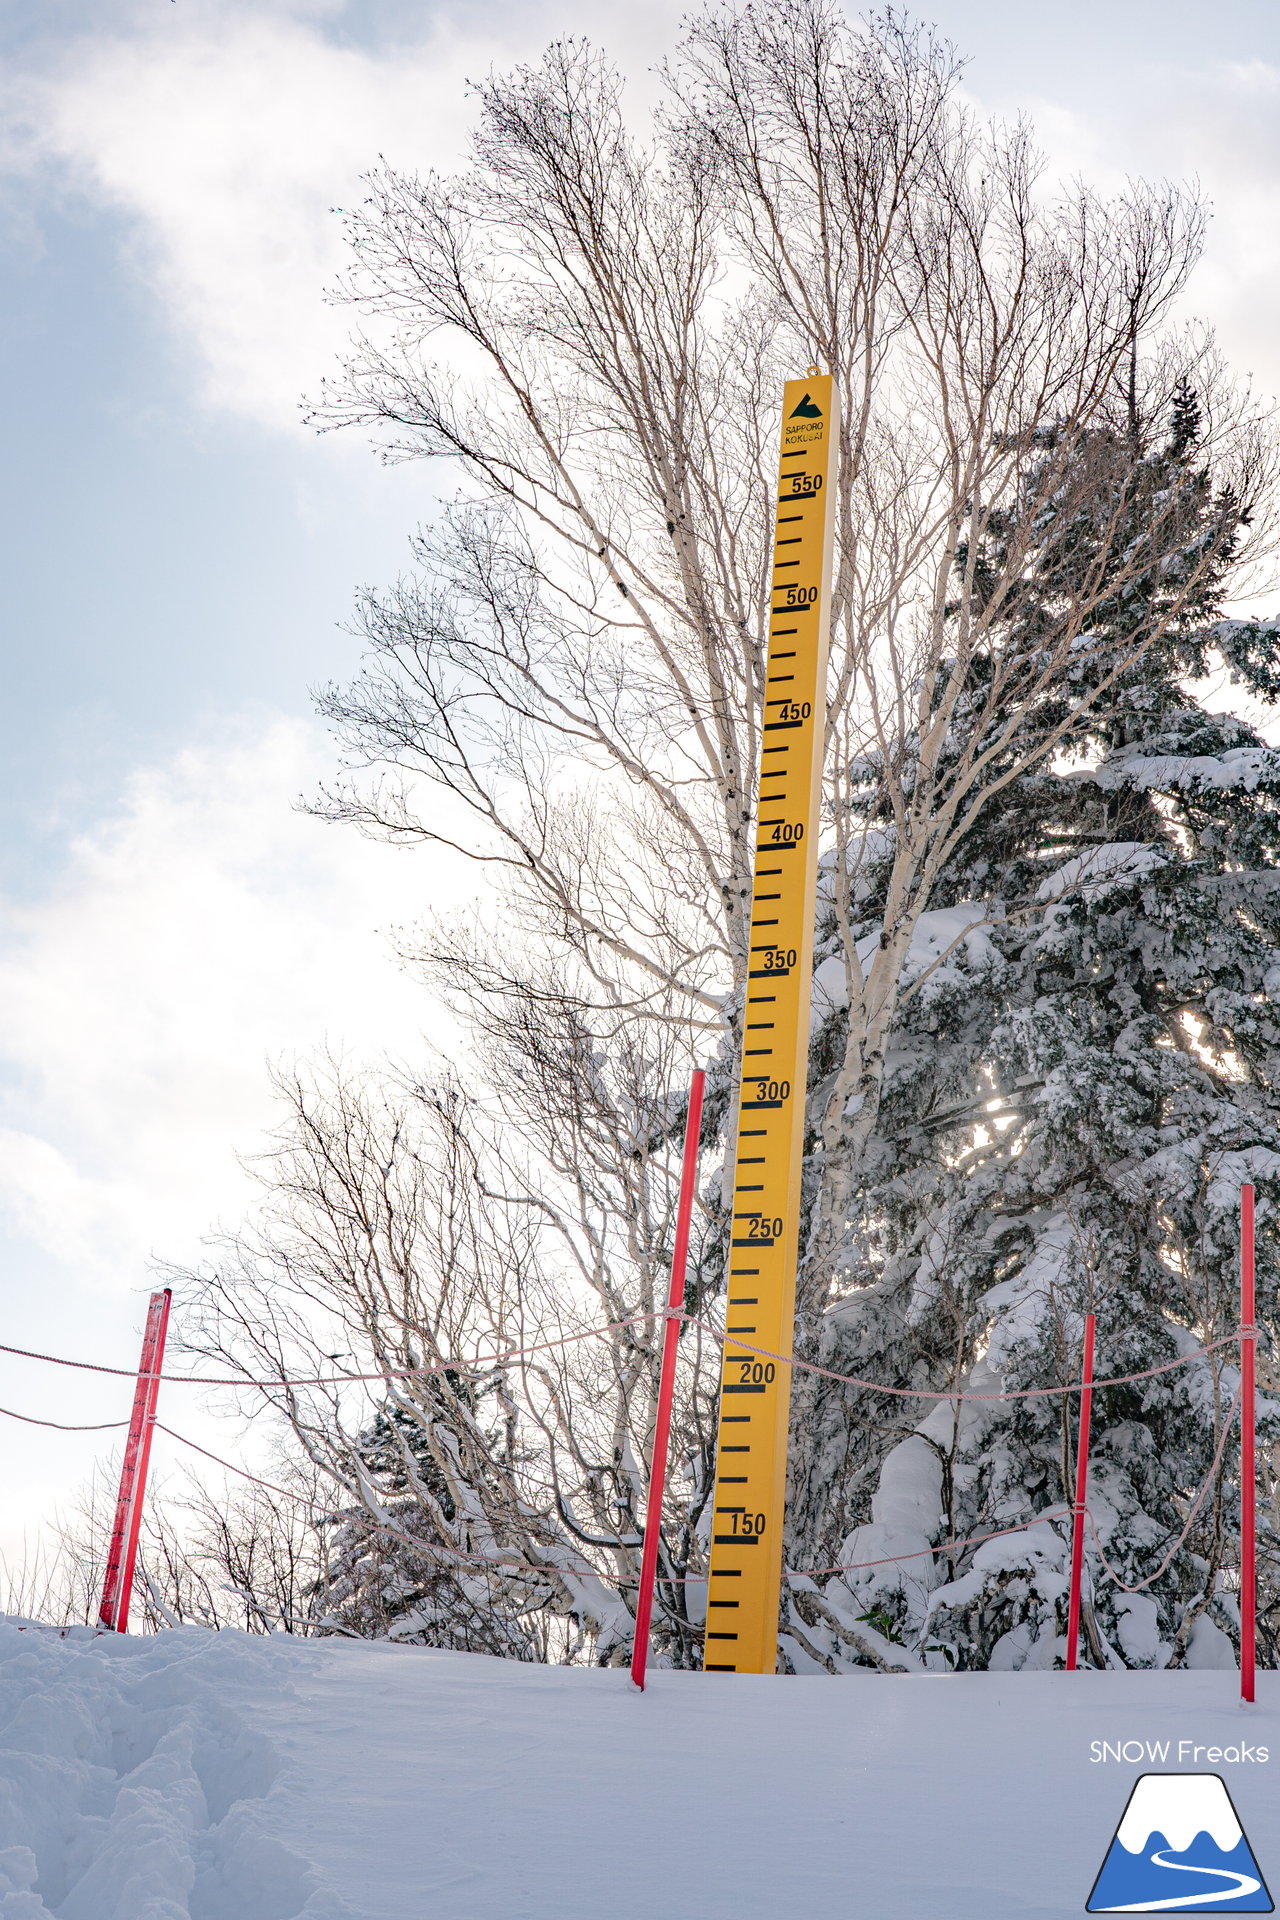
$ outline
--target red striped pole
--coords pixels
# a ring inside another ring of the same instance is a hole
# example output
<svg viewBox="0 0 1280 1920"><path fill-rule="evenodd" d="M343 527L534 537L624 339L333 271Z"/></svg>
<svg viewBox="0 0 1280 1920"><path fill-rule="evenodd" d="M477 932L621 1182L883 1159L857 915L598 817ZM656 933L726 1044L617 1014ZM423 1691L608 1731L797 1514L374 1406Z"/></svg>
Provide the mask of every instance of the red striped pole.
<svg viewBox="0 0 1280 1920"><path fill-rule="evenodd" d="M1241 1700L1245 1703L1255 1702L1256 1631L1256 1499L1255 1426L1255 1193L1251 1183L1241 1188L1240 1322L1241 1374L1241 1494L1240 1637Z"/></svg>
<svg viewBox="0 0 1280 1920"><path fill-rule="evenodd" d="M98 1624L109 1631L126 1632L147 1475L172 1292L166 1289L151 1296L127 1441L124 1454L115 1519L110 1544Z"/></svg>
<svg viewBox="0 0 1280 1920"><path fill-rule="evenodd" d="M1066 1663L1066 1670L1076 1671L1077 1661L1083 1562L1084 1530L1087 1496L1088 1456L1091 1416L1093 1368L1096 1316L1090 1312L1085 1319L1084 1351L1077 1451Z"/></svg>
<svg viewBox="0 0 1280 1920"><path fill-rule="evenodd" d="M696 1068L691 1080L671 1276L667 1307L639 1589L630 1677L640 1690L644 1689L661 1524L680 1321L683 1304L705 1079L704 1071Z"/></svg>

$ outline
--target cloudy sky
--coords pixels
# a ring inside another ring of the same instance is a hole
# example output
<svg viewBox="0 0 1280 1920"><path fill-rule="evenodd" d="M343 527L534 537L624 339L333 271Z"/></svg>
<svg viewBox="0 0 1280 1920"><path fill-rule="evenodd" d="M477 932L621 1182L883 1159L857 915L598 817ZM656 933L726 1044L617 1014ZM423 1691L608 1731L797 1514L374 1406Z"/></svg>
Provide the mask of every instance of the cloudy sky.
<svg viewBox="0 0 1280 1920"><path fill-rule="evenodd" d="M315 438L300 425L298 400L330 368L347 323L321 296L341 264L333 207L356 198L360 172L376 160L448 168L460 161L470 110L465 82L571 31L609 47L646 98L651 67L673 43L682 4L480 0L444 5L375 0L10 0L0 14L0 345L5 739L0 771L0 1319L6 1341L132 1365L154 1259L192 1259L213 1223L234 1221L247 1201L240 1156L260 1146L271 1121L266 1065L328 1044L360 1057L429 1047L437 1024L429 1003L390 963L381 933L441 899L467 899L468 874L436 856L380 850L311 820L292 806L332 766L330 745L310 715L309 689L356 666L345 623L356 586L390 579L407 564L407 536L447 481L422 468L383 469L355 436ZM1053 9L1015 0L939 0L925 11L972 56L966 85L984 108L1032 114L1055 167L1113 185L1127 174L1198 176L1216 208L1210 247L1190 300L1266 392L1280 390L1280 10L1266 0L1081 0ZM0 1419L0 1548L10 1551L93 1462L100 1436L51 1437ZM119 1387L14 1362L0 1368L0 1404L68 1420L112 1419L125 1403ZM169 1404L172 1421L234 1450L237 1430Z"/></svg>

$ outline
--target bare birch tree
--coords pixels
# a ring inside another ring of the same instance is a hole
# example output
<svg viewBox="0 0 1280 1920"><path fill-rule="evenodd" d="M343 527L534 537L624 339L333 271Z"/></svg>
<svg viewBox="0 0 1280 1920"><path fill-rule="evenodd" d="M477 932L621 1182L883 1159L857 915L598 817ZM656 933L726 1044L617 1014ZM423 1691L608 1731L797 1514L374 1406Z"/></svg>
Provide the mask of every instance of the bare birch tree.
<svg viewBox="0 0 1280 1920"><path fill-rule="evenodd" d="M187 1344L254 1384L247 1406L274 1410L317 1480L310 1513L327 1541L317 1618L334 1630L387 1633L519 1658L547 1658L549 1635L603 1659L626 1654L641 1539L643 1464L652 1437L660 1348L655 1309L666 1282L676 1170L667 1103L644 1119L645 1088L614 1085L580 1058L586 1036L570 1013L558 1023L546 1015L505 1062L524 1081L526 1137L505 1141L454 1087L361 1088L349 1073L281 1083L291 1116L263 1173L270 1200L255 1232L228 1242L203 1276L188 1276ZM713 1404L692 1360L683 1369L684 1432L701 1486L709 1486ZM683 1502L668 1555L670 1580L697 1566L698 1501ZM673 1633L684 1616L683 1590L674 1595ZM683 1659L693 1660L697 1636L684 1633ZM563 1090L553 1109L543 1092L554 1084Z"/></svg>
<svg viewBox="0 0 1280 1920"><path fill-rule="evenodd" d="M534 1612L570 1615L615 1658L627 1626L614 1597L633 1579L657 1350L655 1326L618 1327L659 1307L669 1236L672 1142L690 1057L720 1049L709 1127L723 1126L739 1043L763 686L777 398L783 377L814 363L835 373L843 398L828 730L825 853L848 1012L840 1054L814 1076L808 1113L816 1172L801 1271L801 1340L815 1341L855 1218L859 1160L877 1125L912 940L955 848L1016 780L1085 740L1092 708L1141 653L1194 614L1205 581L1248 559L1247 526L1272 479L1268 438L1203 341L1169 326L1202 242L1203 212L1193 194L1135 184L1115 199L1045 184L1026 129L984 124L958 101L952 49L894 16L857 29L827 0L779 0L695 17L669 71L667 105L646 139L627 131L620 78L583 42L557 42L539 64L480 84L472 166L452 180L379 169L347 223L355 346L314 412L321 426L372 429L388 458L453 461L458 497L416 541L417 573L360 608L371 657L356 684L324 695L349 765L322 810L377 837L460 848L493 880L494 928L426 928L404 947L473 1027L481 1089L465 1126L437 1102L429 1173L395 1120L334 1091L320 1113L293 1089L294 1139L279 1190L306 1204L207 1289L207 1350L275 1382L267 1394L368 1525L388 1527L387 1480L368 1477L342 1388L304 1400L285 1385L334 1325L389 1372L607 1318L615 1328L592 1362L577 1354L484 1387L522 1436L496 1444L468 1384L393 1388L385 1444L431 1539L488 1559L486 1601L512 1649L538 1654ZM669 1533L665 1619L676 1658L694 1657L685 1579L698 1569L714 1367L685 1380L677 1447L692 1476ZM1205 412L1194 471L1148 462L1141 423L1190 380ZM715 1287L721 1250L712 1188L696 1296ZM1114 614L1129 593L1159 577L1155 616L1129 627ZM865 878L874 866L879 910L868 932ZM600 1587L574 1587L584 1554Z"/></svg>
<svg viewBox="0 0 1280 1920"><path fill-rule="evenodd" d="M504 904L516 926L571 953L597 989L714 1028L744 976L768 575L766 511L781 374L815 361L836 373L844 398L829 724L829 803L840 887L856 884L866 813L884 818L894 843L880 939L869 961L848 947L849 1049L814 1113L828 1168L808 1249L805 1309L821 1306L849 1203L849 1170L874 1126L904 956L947 854L1006 785L1086 731L1091 704L1159 628L1090 659L1093 622L1188 534L1178 485L1141 504L1141 459L1092 535L1091 568L1059 568L1100 497L1099 472L1132 460L1123 429L1134 391L1211 365L1159 331L1198 254L1203 213L1184 193L1134 186L1112 203L1083 188L1043 195L1026 130L984 127L955 103L951 50L893 19L856 33L819 0L790 0L695 21L675 70L663 140L647 148L626 136L618 79L583 45L559 43L539 66L482 85L474 171L452 182L380 172L348 228L355 264L346 292L368 329L317 417L378 428L393 457L454 457L463 483L459 504L418 544L424 579L364 605L374 664L353 689L325 701L353 756L381 774L332 796L331 814L407 841L442 838L426 796L441 787L473 816L476 832L452 843L511 877ZM1205 573L1270 474L1249 409L1221 393L1211 423L1221 522L1198 527ZM1061 575L1030 650L1018 619L1032 569L1040 583ZM1171 574L1163 623L1194 602L1200 571Z"/></svg>

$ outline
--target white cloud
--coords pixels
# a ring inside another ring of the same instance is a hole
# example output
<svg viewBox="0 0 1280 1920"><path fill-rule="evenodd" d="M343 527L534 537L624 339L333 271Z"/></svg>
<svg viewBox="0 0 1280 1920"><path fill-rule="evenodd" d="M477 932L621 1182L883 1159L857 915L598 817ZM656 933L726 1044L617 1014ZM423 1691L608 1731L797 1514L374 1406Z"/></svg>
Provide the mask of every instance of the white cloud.
<svg viewBox="0 0 1280 1920"><path fill-rule="evenodd" d="M53 78L31 79L10 94L9 120L24 125L26 159L56 161L70 185L135 217L137 261L195 358L206 401L278 427L296 427L299 394L315 389L349 335L350 316L321 299L343 266L339 225L331 209L359 202L361 176L383 155L396 166L452 170L462 163L474 109L467 78L536 54L554 32L583 30L581 9L554 0L512 8L491 4L435 13L430 30L414 41L376 52L334 41L318 21L273 8L225 0L219 5L138 10L132 29L85 38L69 50ZM630 9L598 7L589 25L622 53L635 55L641 89L647 61L660 50L680 9L665 0L639 17Z"/></svg>
<svg viewBox="0 0 1280 1920"><path fill-rule="evenodd" d="M1248 66L1227 66L1185 79L1174 101L1176 139L1167 134L1186 171L1199 175L1214 209L1206 258L1197 289L1203 307L1215 321L1232 360L1254 376L1266 394L1280 392L1280 68L1257 61Z"/></svg>
<svg viewBox="0 0 1280 1920"><path fill-rule="evenodd" d="M469 877L428 854L400 855L291 813L290 801L330 766L330 750L313 728L286 722L232 734L137 773L116 809L78 843L45 900L7 910L0 965L0 1233L8 1256L7 1339L133 1365L149 1257L191 1258L214 1219L237 1220L251 1191L235 1153L252 1149L272 1120L265 1061L333 1042L358 1054L411 1049L439 1016L420 988L396 971L377 932L469 887ZM334 205L349 204L380 152L397 165L456 167L473 113L465 78L534 55L555 32L587 30L616 54L645 98L649 63L672 45L683 0L654 0L644 10L600 0L485 0L430 10L418 36L371 51L336 38L337 6L309 0L201 0L199 5L105 0L89 31L60 48L56 72L10 84L0 136L12 166L54 165L70 189L131 219L135 263L185 348L205 402L294 433L297 397L329 368L347 331L347 316L320 299L342 264ZM1118 115L1093 102L1025 99L1058 166L1111 184L1126 173L1199 175L1217 208L1208 257L1190 304L1219 325L1230 355L1280 389L1280 73L1260 63L1146 77ZM27 1517L85 1470L99 1437L57 1439L5 1426L7 1487L24 1486ZM3 1401L71 1420L113 1418L124 1389L81 1375L54 1388L38 1369L0 1366Z"/></svg>
<svg viewBox="0 0 1280 1920"><path fill-rule="evenodd" d="M1123 96L1124 112L1114 111L1114 100L1070 101L1039 94L1040 77L1021 100L1048 161L1048 180L1087 179L1109 194L1121 192L1130 178L1194 183L1210 205L1204 254L1178 304L1179 317L1211 327L1229 367L1266 404L1280 393L1280 66L1258 60L1243 64L1208 59L1195 68L1177 64L1172 44L1169 57L1138 71ZM1274 614L1277 603L1274 569L1267 562L1245 583L1231 610L1240 614ZM1239 689L1231 689L1219 702L1241 711ZM1260 709L1249 714L1256 725L1262 717Z"/></svg>
<svg viewBox="0 0 1280 1920"><path fill-rule="evenodd" d="M346 319L323 305L321 292L340 266L338 226L330 208L359 198L359 176L384 150L428 162L447 159L463 119L461 76L448 44L427 43L402 60L382 60L329 42L304 22L276 17L203 16L192 9L179 31L149 31L85 46L45 93L40 146L65 164L74 183L138 218L139 260L203 370L207 400L276 425L293 425L299 392L317 382L346 333Z"/></svg>
<svg viewBox="0 0 1280 1920"><path fill-rule="evenodd" d="M1240 64L1208 61L1194 70L1169 63L1148 71L1126 97L1124 114L1107 113L1098 106L1030 95L1024 103L1056 177L1085 177L1108 191L1120 191L1128 177L1195 182L1212 208L1205 253L1182 302L1183 311L1212 324L1231 363L1266 395L1280 393L1280 82L1280 68L1263 61Z"/></svg>
<svg viewBox="0 0 1280 1920"><path fill-rule="evenodd" d="M136 258L193 359L206 401L279 427L294 427L298 400L332 366L349 332L350 316L321 299L344 265L335 207L359 199L359 177L383 153L395 164L449 170L463 163L474 107L466 80L535 54L557 31L589 31L620 60L640 101L653 94L652 64L676 40L678 0L660 0L642 13L612 4L570 5L567 0L487 0L435 9L418 37L371 50L336 39L328 5L213 0L200 8L138 7L125 22L72 43L55 74L11 95L9 116L26 120L29 154L58 162L73 187L127 212L136 222ZM1032 89L1025 101L1057 173L1081 172L1107 186L1129 174L1199 176L1216 206L1209 250L1189 303L1221 327L1229 350L1270 390L1280 389L1280 176L1276 109L1280 71L1264 62L1150 69L1119 117L1102 97L1067 102Z"/></svg>
<svg viewBox="0 0 1280 1920"><path fill-rule="evenodd" d="M0 1200L15 1231L108 1289L140 1283L150 1253L188 1258L217 1214L235 1218L248 1192L235 1152L253 1147L273 1118L266 1063L328 1044L360 1057L422 1050L424 1025L438 1031L441 1015L423 991L396 966L379 929L419 917L425 904L464 898L470 883L461 863L437 852L388 849L301 814L291 805L299 791L313 787L332 750L316 728L279 720L135 773L117 811L72 847L67 867L47 899L10 908L0 956L0 1055L14 1088L0 1107L8 1126L0 1163Z"/></svg>
<svg viewBox="0 0 1280 1920"><path fill-rule="evenodd" d="M280 726L260 744L197 750L136 777L122 812L81 845L55 895L23 922L0 965L0 1046L61 1121L48 1133L15 1124L1 1180L50 1246L80 1246L92 1263L106 1246L136 1247L140 1220L152 1231L171 1202L175 1230L236 1186L231 1152L260 1111L262 1053L312 1044L325 1029L362 1044L374 1007L406 1010L405 992L367 929L387 917L374 896L405 884L397 858L288 814L287 795L304 784L313 735ZM536 52L551 32L585 24L636 73L672 38L677 5L583 10L549 0L438 10L419 39L375 53L334 39L322 6L216 0L199 8L140 7L69 47L53 79L30 80L24 102L39 153L58 160L78 185L134 215L145 269L192 350L213 403L291 427L296 394L328 365L347 321L318 298L341 262L332 205L355 195L358 175L381 150L398 163L456 165L472 112L464 77ZM1280 139L1275 112L1280 71L1259 63L1167 74L1161 88L1145 87L1121 125L1051 100L1031 104L1057 164L1114 183L1127 170L1200 174L1218 209L1207 261L1192 295L1266 387L1280 387ZM116 1106L133 1117L118 1136Z"/></svg>
<svg viewBox="0 0 1280 1920"><path fill-rule="evenodd" d="M534 56L555 32L587 31L620 60L638 102L653 95L652 64L677 38L679 0L660 0L642 13L615 4L489 0L435 9L417 37L371 50L336 39L326 5L215 0L199 8L137 8L126 21L72 43L53 77L29 81L9 95L9 118L27 125L27 157L56 161L73 188L123 210L136 221L136 260L193 356L206 401L282 428L296 425L298 397L332 366L349 330L350 316L321 299L344 265L334 208L359 199L361 175L383 154L396 165L449 170L463 163L474 107L466 81L491 69ZM1118 117L1103 99L1065 101L1033 87L1024 99L1057 174L1080 172L1108 187L1129 173L1199 177L1216 206L1210 246L1190 303L1223 328L1227 344L1268 390L1280 388L1276 311L1280 303L1280 70L1259 62L1151 70ZM981 96L981 68L970 71Z"/></svg>
<svg viewBox="0 0 1280 1920"><path fill-rule="evenodd" d="M317 727L290 720L242 725L134 774L115 808L78 841L44 899L0 903L0 1252L4 1274L5 1342L132 1369L155 1259L196 1261L211 1226L239 1224L255 1191L237 1155L258 1149L276 1120L267 1067L330 1047L359 1063L388 1052L426 1066L435 1047L450 1049L455 1037L429 995L395 964L382 931L469 898L474 872L459 857L432 850L392 850L297 813L292 802L332 769L332 745ZM0 1522L0 1555L21 1562L24 1532L36 1536L60 1500L119 1445L119 1433L64 1434L0 1419L7 1500ZM127 1418L130 1382L0 1356L0 1406L71 1423ZM260 1443L212 1413L188 1389L166 1388L161 1417L230 1460L253 1457ZM157 1459L163 1473L190 1466L196 1458L164 1440Z"/></svg>

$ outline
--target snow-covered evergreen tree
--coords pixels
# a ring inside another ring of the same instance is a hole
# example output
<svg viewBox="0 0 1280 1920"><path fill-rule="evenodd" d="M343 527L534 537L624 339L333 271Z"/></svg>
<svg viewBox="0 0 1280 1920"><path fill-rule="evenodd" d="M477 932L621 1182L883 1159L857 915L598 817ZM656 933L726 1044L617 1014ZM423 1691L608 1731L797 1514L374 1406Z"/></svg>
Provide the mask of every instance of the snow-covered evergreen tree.
<svg viewBox="0 0 1280 1920"><path fill-rule="evenodd" d="M547 1598L536 1581L504 1557L480 1500L474 1497L475 1462L462 1463L453 1421L428 1418L432 1399L460 1399L498 1459L502 1435L483 1424L480 1392L472 1381L452 1373L424 1380L417 1406L389 1404L358 1438L355 1451L370 1485L378 1487L377 1520L363 1504L334 1513L325 1528L325 1566L316 1593L326 1625L361 1635L537 1661L547 1657L539 1614Z"/></svg>
<svg viewBox="0 0 1280 1920"><path fill-rule="evenodd" d="M1273 700L1280 689L1280 625L1219 620L1214 578L1176 621L1165 614L1171 579L1216 541L1221 579L1232 557L1234 508L1203 477L1181 550L1155 556L1139 590L1117 598L1081 649L1080 675L1096 690L1087 734L1075 754L1013 785L961 845L913 947L886 1102L864 1175L841 1286L821 1331L825 1364L888 1384L982 1395L1077 1381L1085 1312L1098 1315L1098 1377L1143 1371L1225 1339L1237 1324L1239 1185L1260 1187L1259 1321L1277 1328L1272 1199L1280 1193L1280 875L1280 759L1243 720L1211 712L1187 688L1221 656L1247 691ZM1077 1396L922 1403L825 1383L798 1392L798 1414L819 1437L801 1452L808 1476L796 1489L791 1555L796 1566L885 1562L827 1580L794 1582L786 1649L794 1667L862 1661L869 1629L881 1659L961 1667L1051 1666L1063 1651ZM1098 1540L1125 1587L1148 1580L1184 1528L1197 1490L1211 1482L1184 1543L1142 1593L1127 1593L1104 1568L1092 1539L1084 1616L1085 1658L1132 1667L1231 1660L1235 1438L1212 1473L1238 1382L1235 1348L1226 1345L1171 1372L1095 1395L1090 1494ZM1097 449L1093 523L1127 514L1140 541L1144 502L1195 459L1200 426L1195 396L1183 386L1153 446L1133 418ZM816 1070L839 1043L841 966L831 959L817 967ZM1030 571L1002 644L1029 645L1060 581ZM1013 1528L1021 1530L947 1556L919 1553L937 1542ZM1070 565L1092 564L1092 516L1082 513ZM875 937L874 861L867 861L868 935Z"/></svg>
<svg viewBox="0 0 1280 1920"><path fill-rule="evenodd" d="M691 1059L724 1034L705 1140L732 1110L749 948L779 383L798 366L830 367L842 397L825 786L832 840L818 981L800 1352L917 1392L1074 1378L1081 1311L1097 1301L1104 1367L1168 1353L1231 1319L1222 1259L1233 1161L1272 1151L1264 982L1273 924L1249 874L1270 867L1271 759L1193 706L1181 686L1217 645L1263 691L1280 692L1271 630L1214 626L1242 527L1274 477L1265 421L1232 389L1209 344L1165 331L1200 246L1202 207L1175 189L1039 194L1026 129L982 125L958 100L952 50L893 11L859 28L826 0L757 1L691 19L655 144L630 137L619 76L578 40L485 85L468 169L452 182L380 169L347 224L359 338L316 418L370 429L394 455L455 461L460 495L415 549L421 576L361 599L366 668L322 699L348 767L321 810L404 846L454 846L494 878L493 910L404 940L472 1037L465 1109L412 1090L434 1145L348 1090L296 1106L265 1229L194 1284L204 1353L253 1382L360 1525L334 1542L359 1630L413 1629L423 1573L386 1532L384 1396L293 1392L338 1347L357 1376L403 1377L427 1356L488 1368L519 1339L539 1354L509 1376L522 1445L500 1458L468 1404L414 1399L402 1512L441 1568L422 1617L434 1634L463 1553L518 1567L501 1623L557 1614L588 1659L626 1657L654 1420L681 1113ZM1048 1650L1062 1551L1016 1540L1005 1572L968 1556L833 1586L820 1570L1057 1507L1070 1480L1070 1403L1048 1400L948 1414L797 1378L789 1539L793 1662L1019 1659ZM1100 1411L1098 1502L1108 1537L1146 1571L1209 1460L1228 1378L1220 1356ZM714 1446L715 1341L691 1328L683 1341L655 1637L663 1659L696 1663ZM1153 1591L1160 1641L1192 1632L1197 1579L1219 1620L1224 1496ZM1090 1612L1094 1647L1149 1651L1139 1603ZM724 1240L712 1204L686 1303L714 1312ZM1140 342L1156 366L1194 371L1209 420L1187 385L1141 410ZM418 1437L458 1490L450 1514L414 1461Z"/></svg>

